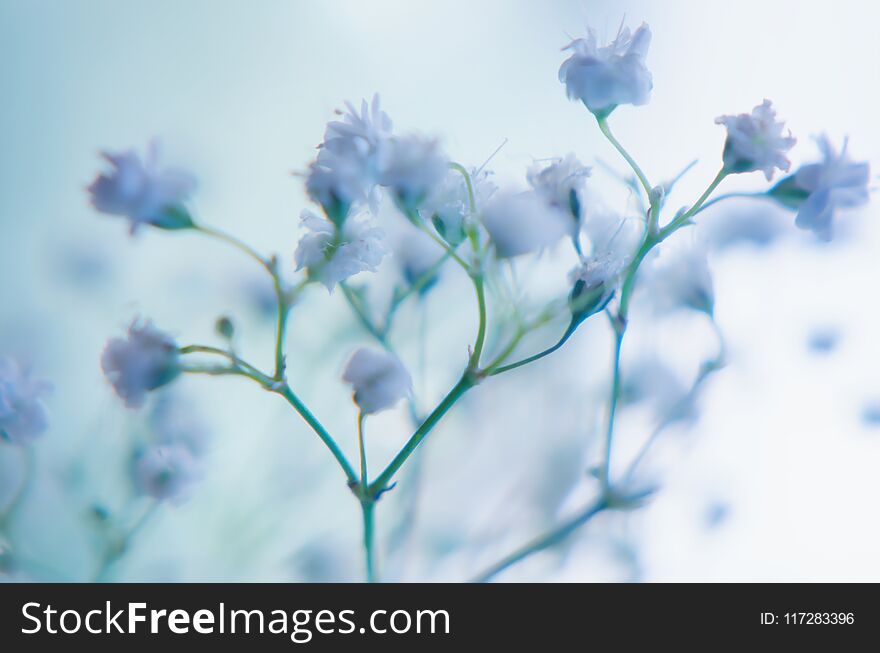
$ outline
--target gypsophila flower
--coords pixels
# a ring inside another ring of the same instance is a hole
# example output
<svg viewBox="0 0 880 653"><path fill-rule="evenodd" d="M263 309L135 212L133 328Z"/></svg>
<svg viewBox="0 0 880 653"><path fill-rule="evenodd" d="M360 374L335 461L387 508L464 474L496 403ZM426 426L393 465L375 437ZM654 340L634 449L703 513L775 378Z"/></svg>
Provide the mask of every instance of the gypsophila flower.
<svg viewBox="0 0 880 653"><path fill-rule="evenodd" d="M341 228L329 221L305 209L301 215L301 223L307 231L301 238L295 252L295 259L298 269L306 268L311 278L325 285L330 292L340 282L360 272L367 271L374 272L386 253L382 240L385 233L363 218L353 218L346 221Z"/></svg>
<svg viewBox="0 0 880 653"><path fill-rule="evenodd" d="M508 258L528 253L540 251L556 242L572 232L572 221L568 214L550 205L533 191L517 193L506 192L498 194L487 203L481 217L494 245L497 256L501 258Z"/></svg>
<svg viewBox="0 0 880 653"><path fill-rule="evenodd" d="M820 238L827 241L832 238L834 213L838 209L856 208L867 204L869 197L868 185L870 177L870 168L868 162L854 162L847 157L847 141L839 153L835 149L828 138L823 135L817 139L823 158L821 162L802 166L794 173L794 181L798 188L802 189L807 195L799 207L795 223L799 228L811 230Z"/></svg>
<svg viewBox="0 0 880 653"><path fill-rule="evenodd" d="M465 237L465 228L472 216L469 194L465 177L458 170L449 170L444 179L434 187L431 193L421 205L420 212L423 218L430 220L443 238L452 245L458 245ZM490 171L470 169L469 174L473 193L474 211L477 214L497 190Z"/></svg>
<svg viewBox="0 0 880 653"><path fill-rule="evenodd" d="M590 176L591 169L581 164L574 154L570 153L564 158L554 160L547 165L537 162L531 167L527 173L528 182L536 192L554 207L570 213L577 223L582 219L582 193L586 178Z"/></svg>
<svg viewBox="0 0 880 653"><path fill-rule="evenodd" d="M136 488L141 492L158 500L180 500L186 498L189 487L199 477L199 467L191 452L181 444L152 445L135 455L133 474Z"/></svg>
<svg viewBox="0 0 880 653"><path fill-rule="evenodd" d="M621 27L614 41L600 48L594 29L588 29L586 38L575 39L563 49L572 51L572 55L559 68L559 80L565 84L568 97L582 101L590 111L600 117L606 116L620 104L645 105L649 100L653 84L651 73L644 64L651 38L651 32L647 24L643 24L631 35L629 28Z"/></svg>
<svg viewBox="0 0 880 653"><path fill-rule="evenodd" d="M28 370L24 369L14 360L7 358L0 358L0 439L15 445L23 446L29 444L45 432L48 427L48 418L41 398L52 388L48 383L32 378Z"/></svg>
<svg viewBox="0 0 880 653"><path fill-rule="evenodd" d="M178 347L172 337L156 328L150 321L141 324L136 319L129 328L126 338L114 338L108 341L101 358L101 363L104 374L126 406L133 409L142 406L147 393L171 382L180 374Z"/></svg>
<svg viewBox="0 0 880 653"><path fill-rule="evenodd" d="M392 120L380 107L380 96L375 93L370 103L363 99L359 113L350 102L346 102L346 111L337 111L342 120L332 121L327 125L322 149L344 155L352 155L367 162L377 154L392 133Z"/></svg>
<svg viewBox="0 0 880 653"><path fill-rule="evenodd" d="M154 140L149 146L144 161L132 150L117 154L102 152L102 156L114 167L113 172L99 175L88 188L94 208L103 213L122 216L131 220L130 231L133 235L143 223L164 229L181 229L193 227L193 223L184 203L196 186L195 176L183 170L159 167L159 144Z"/></svg>
<svg viewBox="0 0 880 653"><path fill-rule="evenodd" d="M684 307L705 313L711 317L714 311L714 286L705 247L701 244L696 242L686 246L680 246L672 250L668 248L655 250L654 254L646 263L642 286L654 309L660 312L666 312Z"/></svg>
<svg viewBox="0 0 880 653"><path fill-rule="evenodd" d="M437 184L441 183L447 174L449 161L442 153L436 140L413 134L389 139L387 146L381 153L379 183L390 189L396 201L405 212L415 211L428 196Z"/></svg>
<svg viewBox="0 0 880 653"><path fill-rule="evenodd" d="M730 173L741 173L762 170L768 182L772 177L775 169L787 171L791 165L785 154L797 142L790 132L784 135L784 122L778 121L771 102L765 99L761 105L756 106L750 114L728 115L717 117L715 123L724 125L728 132L723 154L724 169Z"/></svg>
<svg viewBox="0 0 880 653"><path fill-rule="evenodd" d="M349 360L342 375L343 380L352 386L354 392L353 399L363 414L373 414L392 407L412 392L412 381L409 373L401 361L394 355L389 352L365 348L361 348L356 351Z"/></svg>
<svg viewBox="0 0 880 653"><path fill-rule="evenodd" d="M372 206L377 203L375 188L379 174L380 155L391 135L392 123L387 114L381 110L378 93L369 105L366 100L362 100L360 114L351 103L346 103L346 111L336 111L343 118L328 123L316 161L312 163L306 176L306 189L309 196L323 207L328 217L337 224L342 224L354 204L368 200Z"/></svg>

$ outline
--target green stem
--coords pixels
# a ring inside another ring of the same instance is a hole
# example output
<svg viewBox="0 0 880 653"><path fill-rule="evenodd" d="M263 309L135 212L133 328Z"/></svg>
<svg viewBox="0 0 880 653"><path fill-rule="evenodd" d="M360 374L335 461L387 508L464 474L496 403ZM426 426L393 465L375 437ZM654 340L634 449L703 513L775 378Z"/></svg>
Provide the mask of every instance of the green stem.
<svg viewBox="0 0 880 653"><path fill-rule="evenodd" d="M725 178L730 173L724 168L722 168L704 192L692 206L686 211L671 221L667 226L660 230L658 242L663 240L688 222L688 220L699 212L706 201L712 193Z"/></svg>
<svg viewBox="0 0 880 653"><path fill-rule="evenodd" d="M474 386L476 382L472 370L467 369L458 382L441 401L416 430L394 458L381 473L369 486L368 491L369 495L374 496L387 489L387 485L395 474L446 413L458 400L468 390Z"/></svg>
<svg viewBox="0 0 880 653"><path fill-rule="evenodd" d="M615 318L612 318L615 339L612 372L612 383L609 400L609 405L602 463L599 470L599 478L603 493L607 493L610 488L610 469L613 438L616 412L620 390L620 367L621 349L626 327L625 322L614 322Z"/></svg>
<svg viewBox="0 0 880 653"><path fill-rule="evenodd" d="M569 326L558 341L554 345L544 350L526 358L510 364L495 368L496 362L501 362L510 352L506 350L486 368L486 376L493 376L516 369L523 366L536 361L553 353L562 347L575 332L579 323L572 321ZM519 338L515 338L512 342L514 346L518 342Z"/></svg>
<svg viewBox="0 0 880 653"><path fill-rule="evenodd" d="M374 510L375 504L373 500L369 499L362 499L361 503L363 522L363 540L365 556L366 578L368 583L373 583L377 582L375 559L374 540Z"/></svg>
<svg viewBox="0 0 880 653"><path fill-rule="evenodd" d="M350 486L355 487L358 483L358 478L345 456L333 438L320 422L309 410L292 390L288 384L282 384L280 388L273 391L285 399L307 423L323 442L337 461L345 475Z"/></svg>
<svg viewBox="0 0 880 653"><path fill-rule="evenodd" d="M484 282L482 275L477 275L472 277L477 297L479 318L478 319L478 331L474 347L469 360L469 368L473 370L478 369L480 360L485 342L487 323L487 316L485 295Z"/></svg>
<svg viewBox="0 0 880 653"><path fill-rule="evenodd" d="M711 200L705 202L695 214L699 213L707 209L714 204L730 199L741 198L764 199L774 201L772 197L765 192L732 192L723 194L717 196Z"/></svg>
<svg viewBox="0 0 880 653"><path fill-rule="evenodd" d="M606 138L615 148L627 162L637 177L649 199L651 198L652 191L652 187L646 176L640 167L634 159L614 136L607 122L607 118L597 116L597 122L601 131Z"/></svg>
<svg viewBox="0 0 880 653"><path fill-rule="evenodd" d="M581 526L606 509L608 505L603 499L599 499L578 513L555 528L540 536L518 549L487 569L475 578L474 582L487 582L508 568L530 556L560 543Z"/></svg>
<svg viewBox="0 0 880 653"><path fill-rule="evenodd" d="M364 434L364 427L365 415L359 411L357 421L357 428L359 452L360 464L360 483L363 488L367 488L369 484L368 479L367 461Z"/></svg>

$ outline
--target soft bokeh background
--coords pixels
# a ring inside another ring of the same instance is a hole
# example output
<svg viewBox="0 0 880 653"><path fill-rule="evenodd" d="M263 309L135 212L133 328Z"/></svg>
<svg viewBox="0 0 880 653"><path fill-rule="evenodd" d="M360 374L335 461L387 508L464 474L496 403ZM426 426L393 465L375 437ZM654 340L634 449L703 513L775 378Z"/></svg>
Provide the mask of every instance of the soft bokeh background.
<svg viewBox="0 0 880 653"><path fill-rule="evenodd" d="M611 122L652 179L669 178L695 157L700 162L678 186L670 207L692 202L717 169L724 134L713 117L747 110L768 96L799 139L794 164L816 157L810 137L824 131L839 143L847 134L855 157L879 162L877 7L854 0L830 3L785 1L567 2L434 0L309 2L0 0L0 351L24 358L56 388L48 401L53 427L36 447L40 476L15 524L16 545L51 568L35 577L88 579L100 540L88 514L96 504L127 520L141 508L129 499L125 464L128 448L146 418L125 411L102 379L98 362L103 343L141 313L185 341L213 341L212 322L221 313L236 318L248 357L266 362L271 354L272 324L254 308L260 277L237 253L193 236L150 232L129 240L122 221L94 215L83 191L98 169L97 149L142 148L152 136L163 139L165 160L198 172L196 213L265 251L279 250L289 272L305 196L294 172L306 168L335 106L379 91L397 126L439 135L454 158L477 166L507 139L492 164L501 179L519 181L532 160L573 151L583 160L619 163L582 106L567 101L556 77L562 46L588 23L612 38L622 18L650 23L655 35L648 60L656 83L650 106L619 109ZM537 557L504 578L528 580L880 580L878 497L880 369L876 206L843 217L839 239L825 247L792 227L793 217L767 206L736 204L744 220L762 216L780 236L768 247L738 246L713 254L718 320L730 347L729 365L706 385L695 424L668 432L650 466L663 487L647 508L632 515L604 515L560 551ZM610 359L608 325L595 319L560 354L476 390L434 434L424 452L412 533L401 540L392 533L416 484L404 474L400 489L379 506L384 541L400 541L382 565L388 578L462 580L586 500L592 489L583 471L594 456ZM317 439L277 399L235 380L185 379L172 391L205 426L210 448L203 478L185 503L165 508L144 530L116 574L130 580L346 580L360 577L359 510ZM340 297L314 289L291 318L291 382L353 454L355 412L337 375L354 346L366 343ZM428 378L417 385L429 405L453 382L475 324L468 285L450 274L428 303ZM712 336L695 316L658 322L644 313L624 358L651 350L685 370L713 352ZM409 427L402 411L377 418L369 430L375 469L405 439ZM623 465L647 433L648 421L636 408L621 417L616 456ZM417 360L418 313L401 315L398 339L408 363ZM598 169L590 186L611 207L624 209L627 194ZM0 496L15 485L19 451L0 446ZM822 356L809 346L817 334L834 334L837 346ZM728 190L760 188L759 174L727 181ZM542 284L523 266L526 283Z"/></svg>

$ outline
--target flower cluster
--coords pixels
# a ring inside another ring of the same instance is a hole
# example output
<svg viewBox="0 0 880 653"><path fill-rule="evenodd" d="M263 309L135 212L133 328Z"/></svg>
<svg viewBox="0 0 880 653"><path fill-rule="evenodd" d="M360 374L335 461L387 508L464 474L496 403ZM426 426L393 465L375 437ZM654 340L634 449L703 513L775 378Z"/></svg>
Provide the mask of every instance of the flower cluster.
<svg viewBox="0 0 880 653"><path fill-rule="evenodd" d="M790 171L789 154L796 142L767 99L748 113L720 116L715 122L726 127L720 170L696 202L671 214L665 203L675 181L653 185L635 159L613 135L608 119L618 106L647 104L654 80L645 63L652 33L646 24L633 32L622 26L613 42L601 46L593 30L565 47L571 52L558 71L569 98L582 102L633 174L624 178L639 210L612 211L602 207L592 189L591 170L574 153L535 161L524 174L527 185L497 187L492 171L451 161L437 140L415 133L396 133L377 95L357 108L350 103L326 126L323 141L304 175L305 192L321 211L302 210L300 239L292 255L298 279L284 279L279 256L264 257L232 236L200 225L197 231L238 248L258 262L271 281L272 299L264 302L277 318L273 370L243 360L232 344L237 331L228 319L217 322L224 347L201 345L178 346L174 338L147 322L133 321L125 337L109 340L100 361L108 381L128 408L142 408L149 394L183 374L230 375L246 378L287 401L320 438L339 465L354 496L361 502L368 578L374 578L372 510L402 465L465 392L497 375L517 369L558 351L590 317L605 313L616 337L604 456L594 468L599 493L591 513L639 506L647 495L633 492L629 476L615 478L611 447L618 400L636 402L653 393L665 422L691 418L697 386L724 363L722 353L702 364L692 387L687 387L649 357L640 384L619 372L633 297L653 306L655 319L684 307L715 326L715 290L706 252L699 237L683 247L675 233L699 222L699 215L716 202L745 193L714 194L730 176L761 171L769 183L777 171ZM359 475L344 450L293 390L299 379L286 367L286 321L300 294L317 284L332 292L337 288L376 348L359 347L348 360L341 377L358 409ZM409 371L390 334L396 309L410 296L426 297L445 265L453 266L476 293L477 334L467 348L460 379L430 413L420 418ZM90 185L91 202L101 212L128 217L134 230L145 224L164 229L196 228L185 205L195 184L190 173L159 168L154 148L143 163L134 153L105 156L115 169ZM768 198L797 213L795 225L830 240L835 213L868 202L869 166L849 159L846 143L839 153L824 136L819 141L823 160L802 166L765 191L746 195ZM140 491L157 499L179 499L198 475L201 447L185 427L171 432L161 429L134 458L134 476ZM39 398L44 389L7 364L0 366L0 435L14 442L26 442L46 427ZM363 427L368 416L397 407L408 398L415 431L380 473L369 476ZM518 261L528 259L559 263L557 298L539 305L515 280ZM388 257L400 268L388 305L378 301L368 285L350 281L355 275L377 272ZM560 316L569 324L551 347L524 355L527 334L554 322ZM533 547L559 539L552 533ZM396 211L398 226L385 216Z"/></svg>
<svg viewBox="0 0 880 653"><path fill-rule="evenodd" d="M109 340L101 356L101 364L103 371L116 393L129 408L138 408L143 405L148 391L154 390L173 381L181 372L177 345L172 337L156 328L151 322L140 322L136 320L130 325L125 338L114 338Z"/></svg>

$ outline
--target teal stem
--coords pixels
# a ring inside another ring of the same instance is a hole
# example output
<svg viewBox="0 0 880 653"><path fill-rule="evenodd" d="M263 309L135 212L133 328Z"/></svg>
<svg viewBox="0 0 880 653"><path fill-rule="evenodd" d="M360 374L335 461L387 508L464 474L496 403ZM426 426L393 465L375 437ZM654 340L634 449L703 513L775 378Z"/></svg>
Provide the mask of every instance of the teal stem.
<svg viewBox="0 0 880 653"><path fill-rule="evenodd" d="M474 347L469 360L469 368L473 370L478 369L485 342L487 325L487 315L484 282L482 275L477 275L472 277L478 304L478 331Z"/></svg>
<svg viewBox="0 0 880 653"><path fill-rule="evenodd" d="M610 392L606 431L605 436L602 463L599 469L599 480L604 494L610 490L610 470L616 411L620 392L620 369L621 349L626 327L624 323L615 321L612 317L612 323L615 338L612 368L612 383Z"/></svg>
<svg viewBox="0 0 880 653"><path fill-rule="evenodd" d="M361 488L367 488L369 484L368 478L367 461L364 432L365 415L359 411L357 421L358 445L359 449L360 469L361 478L360 479Z"/></svg>
<svg viewBox="0 0 880 653"><path fill-rule="evenodd" d="M354 487L358 484L359 480L347 459L331 435L292 390L288 384L282 384L279 388L275 389L275 393L283 397L306 422L319 437L335 458L345 475L350 486Z"/></svg>
<svg viewBox="0 0 880 653"><path fill-rule="evenodd" d="M722 168L707 188L694 204L686 211L671 221L667 226L660 230L658 242L662 241L681 227L688 223L691 217L695 216L701 209L706 201L722 181L726 178L729 173L725 168Z"/></svg>
<svg viewBox="0 0 880 653"><path fill-rule="evenodd" d="M633 171L638 179L648 198L650 199L652 194L652 187L645 174L635 160L615 137L611 131L607 121L607 117L603 117L597 116L597 122L600 130L606 138L615 148L626 161Z"/></svg>
<svg viewBox="0 0 880 653"><path fill-rule="evenodd" d="M373 482L369 485L368 494L375 497L387 489L388 484L396 473L448 411L461 397L466 392L477 383L472 372L469 368L462 376L458 382L441 401L416 430L394 458Z"/></svg>
<svg viewBox="0 0 880 653"><path fill-rule="evenodd" d="M474 578L473 582L483 583L491 580L510 567L535 554L561 543L575 531L609 507L608 503L603 499L599 499L555 528L539 536L490 567Z"/></svg>
<svg viewBox="0 0 880 653"><path fill-rule="evenodd" d="M523 359L510 364L498 367L494 367L490 366L485 373L488 376L493 376L507 372L529 364L547 356L555 352L563 346L571 337L575 332L580 323L573 319L569 326L557 342L548 348L542 351Z"/></svg>
<svg viewBox="0 0 880 653"><path fill-rule="evenodd" d="M378 581L376 571L374 541L374 510L375 504L373 500L369 499L362 499L361 503L363 522L363 542L365 554L365 567L366 579L368 583L374 583Z"/></svg>

